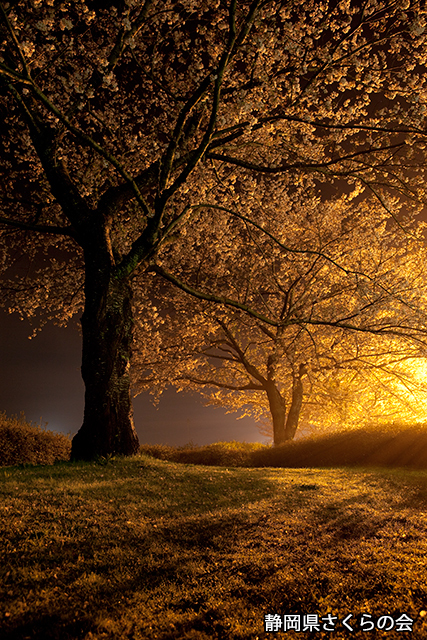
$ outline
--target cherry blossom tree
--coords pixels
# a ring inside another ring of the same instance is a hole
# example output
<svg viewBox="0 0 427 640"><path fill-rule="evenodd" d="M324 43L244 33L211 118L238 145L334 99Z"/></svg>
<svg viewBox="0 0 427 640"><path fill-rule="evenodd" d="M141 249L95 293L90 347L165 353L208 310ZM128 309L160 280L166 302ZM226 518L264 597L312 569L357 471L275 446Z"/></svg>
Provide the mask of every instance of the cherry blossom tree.
<svg viewBox="0 0 427 640"><path fill-rule="evenodd" d="M152 329L153 342L138 340L134 361L135 386L140 390L150 388L157 395L170 383L181 389L201 390L209 402L235 410L243 408L258 419L270 415L275 445L294 438L301 415L304 427L358 424L398 418L402 420L424 417L427 389L417 373L426 356L427 280L425 273L426 250L423 239L424 224L415 225L405 233L389 224L389 216L368 198L356 203L346 196L324 202L304 188L296 197L283 196L281 208L269 218L266 210L263 227L250 225L233 234L233 250L228 253L209 236L197 250L198 260L210 267L193 271L194 287L205 290L213 288L233 297L265 317L261 319L218 307L207 301L180 295L173 289L151 287L151 303L144 306L144 318L136 317L136 335L147 336ZM173 246L181 264L194 259L190 244L184 238Z"/></svg>
<svg viewBox="0 0 427 640"><path fill-rule="evenodd" d="M387 210L404 224L410 208L422 202L425 181L423 159L425 104L425 11L423 3L409 0L324 1L236 0L165 0L53 1L19 0L1 4L0 87L0 117L2 123L0 221L3 304L10 310L64 322L80 310L83 341L82 374L86 389L84 423L72 442L74 458L137 451L138 442L132 419L130 379L136 289L144 291L153 273L221 305L228 305L261 319L265 314L218 290L196 291L173 256L173 247L182 235L203 237L203 227L218 229L217 242L231 252L226 228L262 221L264 208L280 207L283 190L293 191L302 180L324 189L369 190ZM27 277L13 278L18 262L27 267ZM193 251L192 274L200 261Z"/></svg>

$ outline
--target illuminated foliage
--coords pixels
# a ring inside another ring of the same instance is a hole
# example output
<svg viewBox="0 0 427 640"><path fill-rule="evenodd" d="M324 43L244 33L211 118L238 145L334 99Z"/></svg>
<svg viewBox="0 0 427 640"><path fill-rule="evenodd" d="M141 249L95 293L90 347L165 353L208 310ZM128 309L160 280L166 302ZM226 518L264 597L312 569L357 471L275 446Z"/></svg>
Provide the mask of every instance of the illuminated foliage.
<svg viewBox="0 0 427 640"><path fill-rule="evenodd" d="M281 2L277 0L218 0L75 2L20 0L1 5L0 84L0 115L4 131L1 152L1 267L4 272L4 305L32 316L37 310L63 321L82 308L83 355L82 373L86 389L84 424L72 443L74 458L136 451L138 444L132 420L129 389L133 333L132 307L135 290L146 290L153 272L184 288L195 287L191 275L200 265L198 246L205 236L215 231L218 249L233 254L234 226L265 222L300 185L360 192L366 189L395 217L405 203L401 225L422 200L425 181L423 171L426 36L424 4L408 1ZM244 310L269 322L267 310L252 309L232 296L215 289L208 287L191 293ZM174 257L173 247L186 235L193 250L189 273ZM21 260L29 269L27 278L13 279ZM233 282L233 273L220 276Z"/></svg>
<svg viewBox="0 0 427 640"><path fill-rule="evenodd" d="M426 391L422 371L425 361L426 292L427 284L424 271L426 257L422 234L425 225L414 226L405 234L388 223L387 215L367 199L357 204L347 197L322 202L307 191L301 191L296 199L283 197L282 204L262 229L247 225L245 231L233 237L232 251L224 251L225 240L218 246L209 235L197 250L197 258L210 269L192 272L198 287L206 290L210 286L269 317L269 322L181 295L172 289L151 289L152 302L137 319L134 371L137 389L151 388L156 394L171 382L180 389L198 389L213 404L241 410L262 420L270 415L276 445L293 438L300 422L305 430L400 421L425 419ZM187 242L175 243L174 251L179 260L197 260ZM153 328L153 342L141 339Z"/></svg>

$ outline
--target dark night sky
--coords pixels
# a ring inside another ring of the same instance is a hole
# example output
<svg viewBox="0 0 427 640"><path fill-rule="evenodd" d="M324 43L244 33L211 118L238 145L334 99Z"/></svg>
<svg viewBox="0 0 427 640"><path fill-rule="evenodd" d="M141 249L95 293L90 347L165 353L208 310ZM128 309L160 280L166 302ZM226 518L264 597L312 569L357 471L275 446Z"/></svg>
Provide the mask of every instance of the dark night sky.
<svg viewBox="0 0 427 640"><path fill-rule="evenodd" d="M81 341L76 325L65 328L48 325L32 340L27 339L33 330L27 321L21 321L16 314L10 315L0 310L0 411L5 411L9 415L19 414L23 411L28 421L48 423L46 428L74 435L82 422L84 389L80 374ZM260 434L254 421L248 418L237 419L237 414L228 414L220 408L204 407L198 394L178 394L171 390L163 396L158 410L153 406L148 393L141 395L134 399L134 418L140 442L179 445L192 441L200 445L221 441L237 440L251 442L268 442L266 438Z"/></svg>

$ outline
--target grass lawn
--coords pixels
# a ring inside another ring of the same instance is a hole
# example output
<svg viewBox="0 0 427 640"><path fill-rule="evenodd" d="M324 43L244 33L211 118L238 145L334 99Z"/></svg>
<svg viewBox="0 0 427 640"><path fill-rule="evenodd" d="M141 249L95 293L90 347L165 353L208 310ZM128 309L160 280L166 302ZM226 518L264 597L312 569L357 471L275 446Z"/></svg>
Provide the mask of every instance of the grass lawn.
<svg viewBox="0 0 427 640"><path fill-rule="evenodd" d="M49 639L210 639L245 640L267 638L427 638L427 472L392 469L259 469L212 467L178 464L141 455L130 459L114 459L105 463L62 463L50 466L0 468L1 552L0 635L3 640ZM334 632L323 630L323 620L318 631L265 633L264 614L317 614L319 619L330 614L338 616ZM413 619L412 632L398 631L396 621L403 613ZM390 615L379 623L394 629L369 631L369 613L373 618ZM341 621L351 614L347 621L355 631L345 631ZM363 613L366 631L361 630L358 619Z"/></svg>

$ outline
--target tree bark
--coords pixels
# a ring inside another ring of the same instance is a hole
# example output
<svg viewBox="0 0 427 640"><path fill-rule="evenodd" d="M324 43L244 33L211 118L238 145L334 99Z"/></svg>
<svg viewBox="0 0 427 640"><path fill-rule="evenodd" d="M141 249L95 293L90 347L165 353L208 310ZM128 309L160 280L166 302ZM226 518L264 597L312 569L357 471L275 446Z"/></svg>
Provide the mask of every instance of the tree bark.
<svg viewBox="0 0 427 640"><path fill-rule="evenodd" d="M288 441L294 438L297 429L302 406L303 394L303 388L302 377L307 372L307 368L305 364L301 364L297 375L294 380L292 398L290 409L287 417L285 429L285 440Z"/></svg>
<svg viewBox="0 0 427 640"><path fill-rule="evenodd" d="M274 445L276 446L285 442L285 430L286 408L282 396L274 383L271 379L267 384L266 389L273 425Z"/></svg>
<svg viewBox="0 0 427 640"><path fill-rule="evenodd" d="M129 279L119 279L115 275L111 257L93 251L91 256L85 255L86 274L85 289L85 306L81 321L83 337L82 375L85 386L85 405L83 425L72 440L72 459L82 459L89 460L97 457L117 454L131 455L137 452L139 444L133 421L133 415L130 388L130 369L133 327L132 302L132 289Z"/></svg>

